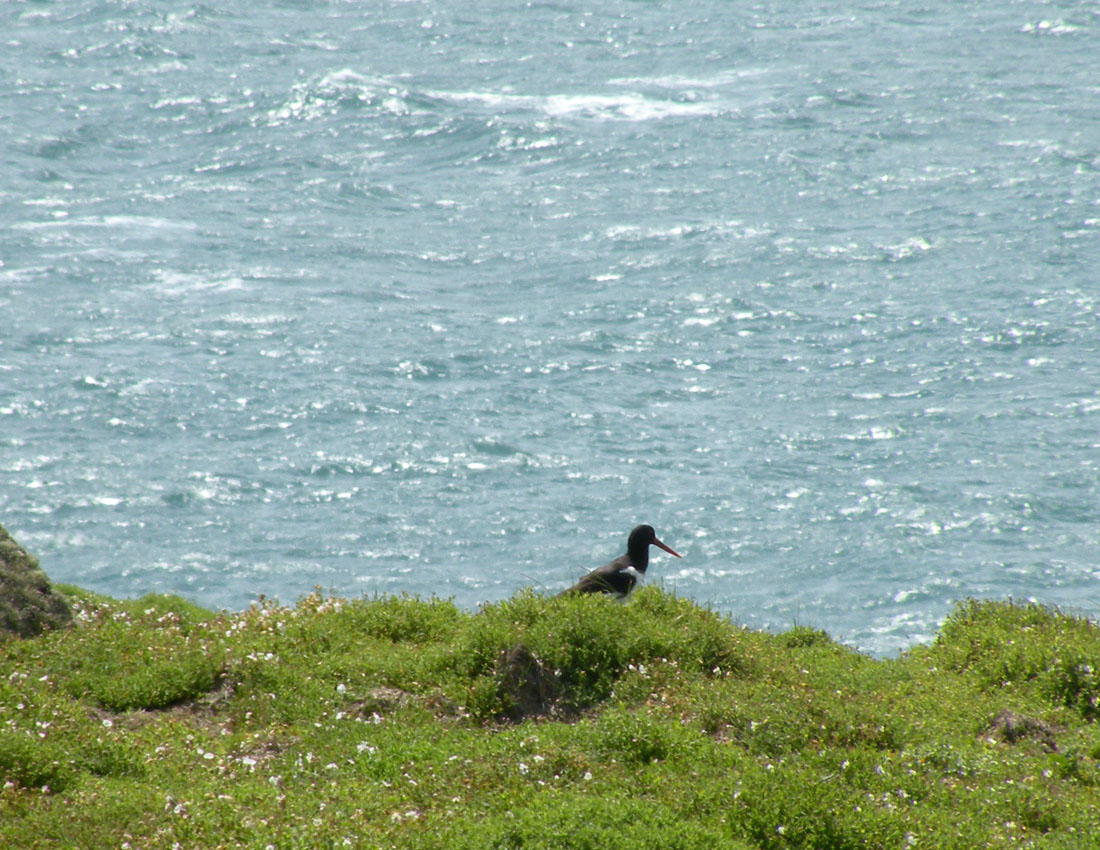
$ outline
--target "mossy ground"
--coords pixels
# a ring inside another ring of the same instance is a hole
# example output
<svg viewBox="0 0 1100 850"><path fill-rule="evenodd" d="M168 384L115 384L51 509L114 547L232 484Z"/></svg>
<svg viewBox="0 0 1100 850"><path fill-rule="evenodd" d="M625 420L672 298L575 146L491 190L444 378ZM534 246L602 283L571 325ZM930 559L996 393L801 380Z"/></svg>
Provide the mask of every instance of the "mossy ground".
<svg viewBox="0 0 1100 850"><path fill-rule="evenodd" d="M935 643L891 660L872 660L804 627L778 636L748 631L690 602L648 587L625 606L597 597L550 599L526 593L470 614L445 601L408 598L341 600L311 595L292 608L261 602L246 612L213 614L172 596L117 602L69 587L77 614L74 628L0 645L0 846L26 848L562 848L859 848L1096 847L1100 830L1100 630L1092 622L1033 605L972 601L958 607ZM522 646L522 676L508 666ZM541 715L517 720L534 705Z"/></svg>

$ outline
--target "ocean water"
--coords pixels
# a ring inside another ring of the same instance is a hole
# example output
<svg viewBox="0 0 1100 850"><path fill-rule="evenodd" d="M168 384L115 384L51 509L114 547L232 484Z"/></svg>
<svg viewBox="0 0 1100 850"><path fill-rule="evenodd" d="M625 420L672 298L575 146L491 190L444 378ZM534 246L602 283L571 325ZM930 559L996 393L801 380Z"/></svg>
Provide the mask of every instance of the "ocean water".
<svg viewBox="0 0 1100 850"><path fill-rule="evenodd" d="M183 2L70 0L0 5L0 522L40 558L52 578L120 596L175 591L210 607L240 609L262 594L290 603L307 592L440 594L470 608L529 586L554 592L622 551L630 527L648 521L683 560L654 551L649 579L758 629L811 625L872 654L889 654L930 638L956 602L968 596L1033 599L1100 616L1100 11L1094 2L601 2Z"/></svg>

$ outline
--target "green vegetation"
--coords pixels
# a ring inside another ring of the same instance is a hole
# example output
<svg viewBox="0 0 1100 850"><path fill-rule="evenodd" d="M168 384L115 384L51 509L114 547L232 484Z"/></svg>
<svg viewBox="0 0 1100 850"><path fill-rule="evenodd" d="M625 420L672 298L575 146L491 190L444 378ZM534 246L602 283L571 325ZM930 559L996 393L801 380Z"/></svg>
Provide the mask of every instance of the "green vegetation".
<svg viewBox="0 0 1100 850"><path fill-rule="evenodd" d="M75 612L73 628L0 643L0 846L26 848L504 848L700 848L1095 848L1100 829L1100 631L1094 623L1035 605L970 601L957 608L935 643L890 660L869 659L804 626L780 636L751 632L684 599L647 587L626 606L592 596L552 599L525 592L471 614L446 601L405 597L347 600L310 596L291 608L262 601L243 613L209 613L173 596L116 601L64 586Z"/></svg>

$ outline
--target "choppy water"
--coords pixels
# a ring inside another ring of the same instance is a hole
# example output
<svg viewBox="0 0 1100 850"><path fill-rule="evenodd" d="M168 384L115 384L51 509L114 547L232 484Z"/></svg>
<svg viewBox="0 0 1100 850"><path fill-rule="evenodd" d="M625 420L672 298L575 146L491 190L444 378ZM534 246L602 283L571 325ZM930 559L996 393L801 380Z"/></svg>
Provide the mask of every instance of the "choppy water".
<svg viewBox="0 0 1100 850"><path fill-rule="evenodd" d="M644 3L373 2L209 4L81 0L0 6L0 521L41 558L51 577L120 596L171 590L216 607L241 608L261 593L291 602L318 585L338 593L434 592L471 607L532 584L553 591L622 551L628 529L649 521L685 558L654 554L650 577L756 628L810 624L876 654L928 640L955 600L969 596L1033 598L1100 614L1100 75L1100 13L1093 2Z"/></svg>

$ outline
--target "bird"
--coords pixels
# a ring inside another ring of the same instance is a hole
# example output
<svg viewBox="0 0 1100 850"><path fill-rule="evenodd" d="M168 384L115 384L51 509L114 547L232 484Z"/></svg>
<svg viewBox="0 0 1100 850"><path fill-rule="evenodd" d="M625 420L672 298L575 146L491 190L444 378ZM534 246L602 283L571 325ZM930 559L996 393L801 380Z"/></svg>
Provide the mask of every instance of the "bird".
<svg viewBox="0 0 1100 850"><path fill-rule="evenodd" d="M630 532L627 544L627 552L610 562L591 571L571 587L556 595L560 597L577 593L602 593L609 594L621 599L628 595L639 580L643 578L649 562L649 545L655 545L677 558L681 557L678 553L658 539L652 526L643 524L636 527Z"/></svg>

